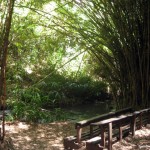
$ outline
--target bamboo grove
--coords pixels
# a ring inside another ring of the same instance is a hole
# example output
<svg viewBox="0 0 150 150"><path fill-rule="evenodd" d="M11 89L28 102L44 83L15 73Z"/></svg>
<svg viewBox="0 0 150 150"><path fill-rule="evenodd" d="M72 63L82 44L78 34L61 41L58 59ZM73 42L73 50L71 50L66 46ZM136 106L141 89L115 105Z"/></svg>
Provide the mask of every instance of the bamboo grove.
<svg viewBox="0 0 150 150"><path fill-rule="evenodd" d="M118 108L122 108L130 105L131 106L139 108L140 107L146 107L150 106L150 75L150 41L149 37L150 33L150 0L116 0L118 1L110 0L93 0L87 1L83 0L81 1L74 1L74 5L76 5L80 13L84 14L83 21L84 19L84 24L81 20L81 14L79 17L76 12L76 17L73 17L74 14L67 8L62 9L65 11L64 15L69 17L71 16L76 23L73 23L73 21L63 22L65 23L76 32L79 34L80 40L85 46L87 50L91 55L92 59L94 56L97 60L97 65L99 66L99 70L104 70L98 72L101 77L108 82L112 92Z"/></svg>
<svg viewBox="0 0 150 150"><path fill-rule="evenodd" d="M93 73L90 74L91 76L95 73L101 79L108 84L111 92L118 108L123 108L128 106L132 106L138 108L146 107L150 106L150 38L149 40L150 32L150 0L68 0L48 0L44 1L38 0L37 1L31 0L24 1L14 0L0 0L0 9L2 10L0 13L0 107L4 109L6 98L6 71L8 50L18 54L11 46L9 47L9 34L11 37L11 45L15 46L16 50L21 49L22 53L20 53L20 61L17 62L18 66L23 59L30 59L33 57L28 57L32 52L35 53L34 63L41 58L40 63L53 51L61 49L62 53L66 53L68 52L63 50L68 47L77 52L88 52L90 56L91 65L89 65L88 71L93 69ZM16 21L12 22L13 8L21 9L27 9L27 16L15 14ZM48 12L42 7L48 3L53 2L55 8ZM35 27L41 27L45 30L43 36L38 33L35 32ZM30 40L30 36L33 39L39 38L39 41ZM58 59L49 58L50 61L55 60L62 62ZM11 31L11 21L13 24L13 34ZM66 62L64 65L60 64L60 68L65 66ZM28 26L30 26L30 33L25 31L29 31ZM4 136L4 124L3 126L3 138ZM23 72L26 64L22 68ZM21 32L32 35L26 35ZM23 52L27 53L23 56ZM42 78L41 82L46 78ZM30 65L35 66L35 63ZM4 123L4 116L3 118L3 125ZM43 62L44 66L46 61ZM21 21L19 27L19 21ZM45 67L41 64L42 67Z"/></svg>

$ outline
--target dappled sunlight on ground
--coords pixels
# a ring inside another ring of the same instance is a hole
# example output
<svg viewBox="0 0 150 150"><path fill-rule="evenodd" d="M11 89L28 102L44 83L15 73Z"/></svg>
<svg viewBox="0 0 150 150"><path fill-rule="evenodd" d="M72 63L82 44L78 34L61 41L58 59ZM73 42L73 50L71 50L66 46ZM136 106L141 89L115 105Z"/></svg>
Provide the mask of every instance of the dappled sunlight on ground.
<svg viewBox="0 0 150 150"><path fill-rule="evenodd" d="M74 125L70 124L72 123L62 122L57 123L41 124L27 124L22 122L18 122L18 123L11 124L7 124L6 127L6 137L11 137L15 150L59 150L63 149L63 138L70 135L71 134L76 134L72 132L72 133L69 131L74 131Z"/></svg>
<svg viewBox="0 0 150 150"><path fill-rule="evenodd" d="M71 135L75 135L74 123L64 122L58 122L43 124L29 124L22 122L16 122L14 123L7 123L6 126L6 139L11 139L14 150L63 150L63 138ZM137 130L135 133L135 137L129 136L124 139L120 142L113 144L113 150L150 150L150 125L147 127L143 127L142 130Z"/></svg>
<svg viewBox="0 0 150 150"><path fill-rule="evenodd" d="M141 130L137 130L135 133L135 135L133 138L131 135L127 137L123 140L120 142L115 143L113 146L113 150L150 150L150 129L149 124L147 127L143 127Z"/></svg>
<svg viewBox="0 0 150 150"><path fill-rule="evenodd" d="M16 133L18 133L19 130L28 130L29 129L29 125L22 122L17 122L19 123L15 122L17 123L6 123L6 124L5 128L7 132Z"/></svg>

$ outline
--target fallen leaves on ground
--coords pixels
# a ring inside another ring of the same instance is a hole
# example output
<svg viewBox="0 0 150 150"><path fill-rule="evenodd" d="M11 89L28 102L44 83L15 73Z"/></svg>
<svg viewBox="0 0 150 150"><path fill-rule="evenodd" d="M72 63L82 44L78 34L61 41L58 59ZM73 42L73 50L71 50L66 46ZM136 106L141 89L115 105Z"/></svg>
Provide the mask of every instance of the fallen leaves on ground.
<svg viewBox="0 0 150 150"><path fill-rule="evenodd" d="M13 123L7 123L6 126L6 136L7 144L12 144L12 150L63 150L63 138L71 135L75 135L76 133L73 123L65 122L58 122L43 124L30 124L23 122L17 122ZM113 144L113 150L150 150L150 127L148 126L144 127L140 130L136 130L134 138L130 135L124 139L120 142Z"/></svg>
<svg viewBox="0 0 150 150"><path fill-rule="evenodd" d="M140 130L136 130L135 132L135 136L133 137L130 135L124 139L120 142L115 143L113 146L113 150L150 150L150 127L148 124L146 127L142 127L142 129Z"/></svg>

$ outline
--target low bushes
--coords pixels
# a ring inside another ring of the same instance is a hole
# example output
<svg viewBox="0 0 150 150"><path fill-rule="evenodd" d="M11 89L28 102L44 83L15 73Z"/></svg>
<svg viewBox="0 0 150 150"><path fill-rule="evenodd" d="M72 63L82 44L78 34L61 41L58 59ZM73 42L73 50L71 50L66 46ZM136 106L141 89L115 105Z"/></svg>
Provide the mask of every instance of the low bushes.
<svg viewBox="0 0 150 150"><path fill-rule="evenodd" d="M106 91L107 87L107 86L104 82L100 81L94 81L89 77L81 77L75 80L75 79L70 78L66 78L58 74L54 74L54 75L37 84L36 86L33 86L29 88L25 87L22 89L17 89L18 94L16 99L8 101L8 103L13 109L13 114L14 118L31 121L41 121L41 122L57 120L65 120L67 114L61 110L61 107L72 106L81 104L86 103L92 103L96 101L103 101L108 98L108 95Z"/></svg>

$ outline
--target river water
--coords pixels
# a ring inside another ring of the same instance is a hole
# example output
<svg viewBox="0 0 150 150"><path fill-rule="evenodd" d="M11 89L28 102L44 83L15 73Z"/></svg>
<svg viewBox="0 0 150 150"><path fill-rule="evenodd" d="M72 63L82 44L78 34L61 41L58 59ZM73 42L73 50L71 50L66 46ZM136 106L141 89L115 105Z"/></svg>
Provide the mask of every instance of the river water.
<svg viewBox="0 0 150 150"><path fill-rule="evenodd" d="M64 112L65 111L69 114L67 118L68 121L75 122L86 119L90 119L89 118L104 114L105 113L107 113L111 111L114 111L110 103L110 101L106 101L108 102L100 102L92 104L88 104L76 106L74 107L64 108Z"/></svg>

